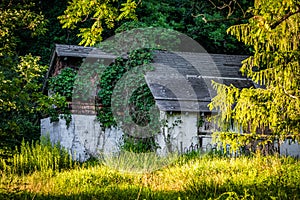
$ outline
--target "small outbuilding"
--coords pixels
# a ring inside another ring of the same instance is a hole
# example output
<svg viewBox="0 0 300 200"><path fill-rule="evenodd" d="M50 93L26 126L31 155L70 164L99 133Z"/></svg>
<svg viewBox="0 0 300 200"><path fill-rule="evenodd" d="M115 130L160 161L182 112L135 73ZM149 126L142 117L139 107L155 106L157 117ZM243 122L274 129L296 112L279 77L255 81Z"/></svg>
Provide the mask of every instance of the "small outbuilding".
<svg viewBox="0 0 300 200"><path fill-rule="evenodd" d="M242 75L239 70L242 62L247 56L185 52L154 51L154 58L152 63L154 70L146 73L145 78L147 84L150 89L160 113L160 118L164 123L160 132L155 136L155 140L159 147L156 152L160 155L165 155L171 152L183 153L195 148L206 150L207 148L211 147L211 134L217 127L212 123L207 120L216 112L209 110L208 105L216 94L212 86L212 81L241 88L255 87L252 81ZM58 142L70 152L77 160L84 161L91 157L97 157L101 154L109 154L118 152L123 139L123 131L119 128L103 129L96 117L97 98L96 96L98 88L94 84L95 101L80 103L75 105L72 101L70 104L70 109L72 113L72 118L71 123L67 126L65 120L60 120L52 123L49 117L41 120L41 135L50 135L50 140L54 143ZM96 48L71 45L64 45L56 44L53 53L46 79L58 75L64 68L69 67L78 70L82 63L87 61L91 63L101 60L108 65L116 59L115 55L104 52ZM47 91L47 85L46 81L42 90Z"/></svg>

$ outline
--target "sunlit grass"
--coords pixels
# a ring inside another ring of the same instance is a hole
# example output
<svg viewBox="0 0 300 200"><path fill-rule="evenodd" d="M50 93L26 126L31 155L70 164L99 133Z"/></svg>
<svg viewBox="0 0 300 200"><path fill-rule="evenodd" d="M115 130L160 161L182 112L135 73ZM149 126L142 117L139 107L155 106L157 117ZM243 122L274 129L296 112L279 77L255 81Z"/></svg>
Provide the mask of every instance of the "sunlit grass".
<svg viewBox="0 0 300 200"><path fill-rule="evenodd" d="M104 165L108 166L109 167L118 171L129 173L149 173L157 170L169 165L174 162L178 159L178 155L176 154L171 154L165 157L159 156L154 152L141 153L137 153L129 151L123 151L116 155L108 155L104 156Z"/></svg>
<svg viewBox="0 0 300 200"><path fill-rule="evenodd" d="M82 164L62 165L58 168L50 164L42 168L34 167L33 163L39 164L34 160L42 158L34 156L28 164L32 166L29 171L27 165L21 165L27 170L21 170L20 163L15 163L18 170L11 170L15 167L5 160L1 160L0 183L0 199L180 199L300 199L300 163L297 159L274 156L263 157L259 155L249 157L229 158L195 154L191 156L171 157L165 160L153 154L135 154L131 152L125 152L116 157L109 157L104 161L95 161ZM41 148L37 146L28 146L25 148ZM52 161L59 154L53 154ZM37 156L41 154L36 152Z"/></svg>

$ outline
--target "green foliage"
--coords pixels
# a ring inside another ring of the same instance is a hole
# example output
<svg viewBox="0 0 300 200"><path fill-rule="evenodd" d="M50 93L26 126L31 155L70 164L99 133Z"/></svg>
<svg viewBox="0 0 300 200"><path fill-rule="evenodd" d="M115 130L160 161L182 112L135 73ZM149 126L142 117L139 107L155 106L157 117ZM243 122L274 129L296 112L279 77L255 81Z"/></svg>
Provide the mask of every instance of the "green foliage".
<svg viewBox="0 0 300 200"><path fill-rule="evenodd" d="M41 1L37 0L29 0L35 4L31 9L37 13L42 13L44 17L47 22L45 25L46 30L44 34L35 36L34 38L29 35L31 34L23 30L17 32L19 37L18 41L17 50L21 56L30 53L33 55L41 57L40 63L43 65L49 65L50 61L51 53L53 53L54 44L78 44L81 40L76 36L79 32L78 30L62 29L61 25L57 17L63 14L66 9L68 4L68 0L45 0Z"/></svg>
<svg viewBox="0 0 300 200"><path fill-rule="evenodd" d="M126 150L137 152L155 151L156 145L152 136L157 133L159 129L158 116L153 116L153 110L155 103L153 96L144 79L145 72L153 68L148 65L152 58L152 52L148 49L141 49L139 50L135 50L129 53L128 59L121 58L117 58L113 64L105 69L105 71L101 74L100 85L100 89L98 95L101 100L102 107L98 111L97 117L104 128L109 128L117 125L125 134L125 143L122 147ZM149 127L146 134L142 132L143 127ZM134 128L133 126L139 126L139 128Z"/></svg>
<svg viewBox="0 0 300 200"><path fill-rule="evenodd" d="M149 115L150 110L151 106L155 105L155 103L154 98L149 98L153 96L150 90L146 84L145 84L135 90L131 96L129 100L130 113L129 113L135 123L141 126L146 126L149 122L150 124L151 119Z"/></svg>
<svg viewBox="0 0 300 200"><path fill-rule="evenodd" d="M65 97L67 101L74 101L78 100L85 101L94 100L93 92L92 90L97 86L95 82L99 79L99 77L105 66L99 63L100 62L96 62L92 64L86 63L81 65L79 71L72 68L66 68L62 69L60 73L56 76L52 77L48 80L49 85L48 89L53 93Z"/></svg>
<svg viewBox="0 0 300 200"><path fill-rule="evenodd" d="M145 27L144 23L137 23L131 22L126 23L118 29L117 28L118 33L112 37L98 45L99 48L106 52L109 52L115 55L124 55L129 53L138 49L155 49L166 50L181 51L180 47L184 47L186 40L185 42L186 37L180 33L171 29L167 29L158 27ZM131 29L132 26L138 28ZM123 31L128 29L128 31Z"/></svg>
<svg viewBox="0 0 300 200"><path fill-rule="evenodd" d="M6 1L6 0L0 3L0 22L1 20L0 29L0 55L3 60L3 56L11 56L15 55L15 51L19 41L20 37L20 32L26 32L30 33L30 36L35 36L39 34L44 34L46 31L45 26L47 23L47 21L42 14L36 13L32 8L36 5L32 2L28 1L30 2Z"/></svg>
<svg viewBox="0 0 300 200"><path fill-rule="evenodd" d="M42 87L41 80L45 72L46 67L38 64L39 58L30 55L26 55L17 60L11 62L11 68L1 68L0 98L0 113L1 119L0 126L1 148L11 148L19 144L23 138L30 140L38 137L38 121L39 115L45 114L44 111L48 109L49 104L55 100L55 97L49 98L41 92L40 88ZM0 61L3 61L7 58L4 58Z"/></svg>
<svg viewBox="0 0 300 200"><path fill-rule="evenodd" d="M103 3L96 3L92 1L71 1L64 14L59 17L64 28L72 29L80 29L78 36L83 40L79 43L92 46L103 39L111 36L113 32L107 30L116 28L116 33L134 28L151 27L157 27L176 30L188 35L200 43L206 49L210 52L219 53L244 53L249 51L233 37L226 34L226 29L233 25L238 23L249 17L249 13L244 12L248 7L252 5L252 1L232 1L228 3L221 1L198 1L190 0L186 1L178 0L173 1L167 0L163 0L158 3L156 0L150 0L137 3L133 1L119 2L104 1ZM124 23L118 21L125 18Z"/></svg>
<svg viewBox="0 0 300 200"><path fill-rule="evenodd" d="M61 98L56 96L50 98L42 93L42 81L47 67L40 64L41 62L40 57L36 57L31 54L24 55L29 47L37 36L46 33L47 21L37 8L38 8L34 1L5 1L0 2L0 19L1 23L0 28L0 106L0 138L1 156L9 155L9 151L16 145L20 145L23 138L27 141L34 139L38 139L39 135L39 120L41 116L47 115L49 109L54 102L59 102ZM26 42L31 44L26 46Z"/></svg>
<svg viewBox="0 0 300 200"><path fill-rule="evenodd" d="M43 111L45 114L45 116L50 117L50 122L56 122L60 120L58 119L64 119L66 122L67 127L68 127L72 119L72 117L69 106L68 102L67 102L65 97L58 94L56 94L52 96L51 103L47 103L47 106L49 107L45 107L44 106Z"/></svg>
<svg viewBox="0 0 300 200"><path fill-rule="evenodd" d="M52 94L56 101L52 101L53 105L49 107L48 112L47 112L51 118L51 121L57 121L61 118L65 119L68 126L71 121L71 114L68 102L84 102L95 103L94 91L97 86L97 82L101 73L101 72L106 67L98 62L92 63L94 64L85 63L81 65L79 71L71 68L66 68L62 69L60 73L56 76L50 78L48 82L49 86L48 88Z"/></svg>
<svg viewBox="0 0 300 200"><path fill-rule="evenodd" d="M125 120L122 127L124 132L131 131L126 129L126 118L129 118L128 123L134 122L139 125L144 126L152 122L149 113L151 108L155 103L149 88L147 86L144 79L145 70L151 69L151 67L145 68L142 72L136 72L133 70L138 70L141 66L149 64L152 58L152 54L150 50L142 49L144 50L135 50L129 54L128 59L118 58L116 60L111 66L107 67L99 62L96 62L92 64L86 63L81 66L78 73L78 75L74 69L68 68L63 69L57 76L53 77L49 80L49 90L58 96L63 97L69 101L85 101L94 103L95 99L93 94L95 88L101 88L98 95L100 100L101 108L99 108L97 116L103 127L104 128L109 128L117 125L117 123L112 110L112 95L118 100L114 101L114 106L120 105L124 104L125 107L129 107L129 112L121 117ZM48 109L53 122L59 120L59 114L68 114L67 104L62 101L55 102L55 107ZM129 80L130 84L123 88L116 89L116 85L123 76L125 74L130 72L135 75ZM134 90L130 95L127 102L123 103L124 97L124 90L129 91L132 87ZM100 84L96 83L100 78Z"/></svg>
<svg viewBox="0 0 300 200"><path fill-rule="evenodd" d="M152 58L152 53L148 50L135 50L128 55L128 60L121 58L117 58L113 64L104 71L101 75L100 86L101 89L98 94L99 97L103 106L99 111L97 116L99 120L105 128L116 126L116 122L113 115L111 108L112 97L115 87L115 86L125 73L128 72L134 68L150 62ZM142 118L138 119L145 122L149 118L145 112L149 111L149 108L154 104L154 100L152 95L148 87L146 87L145 82L142 85L137 86L135 81L133 81L131 86L129 85L125 86L129 88L133 87L139 90L140 86L145 90L139 92L137 91L131 95L130 102L127 101L125 106L128 106L128 103L131 103L132 109L137 109L137 112L134 112L136 116L134 116L135 120L140 117ZM121 101L123 101L125 97L121 97L122 91L115 91L118 96L119 95ZM131 77L136 80L138 77ZM144 114L146 116L140 116ZM130 80L126 80L130 82Z"/></svg>
<svg viewBox="0 0 300 200"><path fill-rule="evenodd" d="M101 35L105 28L109 29L114 27L115 22L124 19L136 19L135 10L137 5L135 1L129 0L123 3L123 1L114 1L106 0L102 2L95 1L91 0L85 1L86 0L74 1L69 1L69 4L63 15L58 17L58 18L63 25L63 28L68 28L73 29L78 28L78 23L87 21L88 26L79 28L80 33L77 35L82 38L81 44L92 46L101 41L102 39ZM120 8L117 3L121 3Z"/></svg>
<svg viewBox="0 0 300 200"><path fill-rule="evenodd" d="M39 78L42 76L45 71L46 67L38 65L39 58L35 57L31 55L26 55L28 56L20 57L19 63L13 63L17 66L11 66L11 69L5 69L5 68L0 71L1 77L1 83L0 110L5 111L18 110L21 106L27 111L32 112L34 108L33 109L33 104L34 100L38 99L38 92L40 88ZM30 101L32 98L33 102Z"/></svg>
<svg viewBox="0 0 300 200"><path fill-rule="evenodd" d="M73 88L76 77L76 70L75 70L71 68L64 68L57 76L53 77L50 78L49 83L49 90L52 92L57 93L62 96L65 96L67 100L71 100L73 92Z"/></svg>
<svg viewBox="0 0 300 200"><path fill-rule="evenodd" d="M95 96L97 92L96 90L99 89L99 80L102 73L105 69L108 66L106 66L101 62L103 61L98 61L91 64L92 63L84 63L81 65L77 75L75 79L73 91L73 101L90 102L94 103L95 99Z"/></svg>
<svg viewBox="0 0 300 200"><path fill-rule="evenodd" d="M193 24L188 24L188 30L187 34L191 36L194 39L199 42L199 44L203 45L208 52L221 53L225 53L242 54L247 53L247 49L232 36L226 34L226 30L235 23L230 21L228 22L221 22L223 21L217 22L210 22L204 20L211 20L225 18L218 13L215 13L211 15L207 14L205 19L199 17L195 18Z"/></svg>
<svg viewBox="0 0 300 200"><path fill-rule="evenodd" d="M254 16L250 19L248 23L234 26L228 29L228 33L234 35L241 41L248 45L252 45L254 50L254 54L245 60L241 69L242 73L252 79L257 84L264 86L260 88L247 88L240 90L232 86L226 86L215 83L218 94L212 101L211 108L216 108L221 111L220 120L223 123L229 123L233 120L235 127L239 127L245 133L251 133L250 137L246 134L241 134L249 140L242 139L238 144L248 143L252 136L257 134L263 137L272 134L264 142L272 141L276 138L281 139L288 137L299 138L300 116L300 96L299 85L300 81L299 74L299 42L297 38L299 34L299 20L300 8L298 4L293 1L266 1L264 0L255 2L254 8L250 9ZM224 132L229 131L225 127Z"/></svg>
<svg viewBox="0 0 300 200"><path fill-rule="evenodd" d="M168 29L172 29L180 31L183 31L185 26L184 20L186 16L185 15L186 8L181 5L185 3L183 2L185 1L174 1L164 0L159 2L159 3L155 0L150 0L146 1L142 1L141 5L137 7L136 12L140 22L144 24L149 27L159 27Z"/></svg>
<svg viewBox="0 0 300 200"><path fill-rule="evenodd" d="M158 4L156 0L147 0L149 1L144 1L137 7L136 12L140 23L142 27L145 25L149 27L159 27L176 30L193 38L209 52L216 53L226 53L243 54L248 53L248 49L242 43L237 41L234 37L226 34L226 29L233 25L245 21L251 14L244 11L253 4L251 1L225 1L213 0L209 1L187 0L162 0Z"/></svg>
<svg viewBox="0 0 300 200"><path fill-rule="evenodd" d="M115 31L116 34L126 31L131 31L129 30L140 28L144 28L148 27L147 24L144 23L139 21L128 21L130 22L125 22L118 27Z"/></svg>
<svg viewBox="0 0 300 200"><path fill-rule="evenodd" d="M188 18L189 22L187 25L187 34L194 39L200 43L208 52L217 53L244 54L248 54L249 50L243 43L239 42L232 36L226 34L226 30L231 26L236 24L245 22L251 15L251 13L245 11L248 7L252 6L253 2L251 1L226 1L213 0L209 1L195 2L192 1L186 6L189 11L193 16L193 17Z"/></svg>

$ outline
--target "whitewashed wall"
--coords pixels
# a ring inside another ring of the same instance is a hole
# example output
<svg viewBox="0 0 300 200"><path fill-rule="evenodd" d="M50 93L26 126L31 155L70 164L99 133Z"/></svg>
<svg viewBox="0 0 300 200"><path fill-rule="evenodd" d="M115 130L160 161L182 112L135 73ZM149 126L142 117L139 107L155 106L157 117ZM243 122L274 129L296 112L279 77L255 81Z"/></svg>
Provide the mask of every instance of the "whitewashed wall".
<svg viewBox="0 0 300 200"><path fill-rule="evenodd" d="M293 141L290 139L285 140L283 143L280 144L280 154L283 155L287 156L287 155L300 158L300 145L298 141Z"/></svg>
<svg viewBox="0 0 300 200"><path fill-rule="evenodd" d="M49 135L52 143L59 143L70 152L74 159L81 161L85 161L91 157L98 157L102 155L106 155L119 152L121 144L123 143L122 138L123 132L119 129L108 129L104 131L100 128L100 123L96 120L96 116L86 115L72 115L72 120L68 128L67 128L65 120L61 119L57 122L50 123L50 118L41 119L41 135ZM169 115L161 111L161 120L167 120L166 127L163 127L161 132L156 137L156 141L160 147L157 151L157 154L163 156L171 152L183 153L185 147L188 147L192 144L198 144L197 125L198 118L197 113L184 113ZM300 146L298 142L294 142L287 140L280 145L280 154L300 157ZM208 137L203 140L203 147L207 147L208 144L211 143L211 138ZM182 122L180 123L174 123L179 120Z"/></svg>
<svg viewBox="0 0 300 200"><path fill-rule="evenodd" d="M72 120L68 128L67 128L65 120L61 119L57 122L50 123L50 118L46 118L41 120L41 135L44 136L49 135L52 143L59 143L70 152L74 159L81 161L85 161L91 157L98 157L102 154L114 153L119 151L119 148L122 141L122 131L118 129L108 129L104 131L100 128L100 123L96 120L96 116L90 115L72 115Z"/></svg>
<svg viewBox="0 0 300 200"><path fill-rule="evenodd" d="M100 123L96 120L96 116L86 115L72 115L72 119L68 128L64 119L61 119L57 122L50 123L50 118L41 119L41 135L45 136L49 135L52 143L59 143L70 152L74 159L81 161L85 161L91 157L98 157L102 154L106 155L119 152L122 142L122 131L119 129L108 129L104 131L100 128ZM161 148L156 152L160 155L165 155L170 152L182 152L185 147L189 147L191 143L195 144L198 143L197 134L197 113L183 113L179 115L168 115L164 112L161 112L161 118L168 120L167 127L164 127L162 132L156 136L156 141ZM182 122L175 126L171 125L179 118ZM170 140L167 141L168 134ZM170 144L167 148L167 143Z"/></svg>
<svg viewBox="0 0 300 200"><path fill-rule="evenodd" d="M165 127L163 127L161 133L157 134L156 141L161 148L158 149L157 152L158 155L165 155L171 152L175 152L182 153L185 147L189 147L192 143L197 144L198 143L197 128L197 113L185 112L178 114L174 114L170 115L165 112L161 111L160 116L163 121L167 120L167 123ZM176 123L179 119L182 123ZM178 124L175 127L174 124Z"/></svg>

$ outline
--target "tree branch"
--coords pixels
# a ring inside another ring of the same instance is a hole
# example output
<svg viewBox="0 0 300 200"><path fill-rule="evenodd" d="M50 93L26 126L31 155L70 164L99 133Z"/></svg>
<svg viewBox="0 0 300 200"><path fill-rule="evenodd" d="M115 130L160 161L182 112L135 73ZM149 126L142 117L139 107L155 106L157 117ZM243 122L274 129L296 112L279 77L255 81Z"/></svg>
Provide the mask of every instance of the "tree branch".
<svg viewBox="0 0 300 200"><path fill-rule="evenodd" d="M283 86L283 90L286 95L292 98L297 99L298 99L298 97L290 94L286 91L284 87Z"/></svg>
<svg viewBox="0 0 300 200"><path fill-rule="evenodd" d="M282 18L275 22L270 26L272 30L273 29L276 28L276 27L282 23L282 22L286 20L290 17L298 13L300 13L300 6L298 6L298 8L295 12L291 12L291 11L286 14L283 16L282 17Z"/></svg>
<svg viewBox="0 0 300 200"><path fill-rule="evenodd" d="M205 23L210 22L217 22L232 21L238 21L250 19L252 16L248 16L239 18L226 18L214 19L208 20L206 19L204 14L193 15L192 13L192 16L196 18L202 16L202 18Z"/></svg>
<svg viewBox="0 0 300 200"><path fill-rule="evenodd" d="M221 1L221 3L224 5L219 6L215 4L212 0L208 0L214 7L215 8L219 9L220 10L224 10L222 9L228 8L228 12L227 17L229 17L234 13L235 9L235 5L237 5L239 7L243 14L243 17L245 17L246 13L239 3L238 2L237 0L230 0L230 2L229 3L225 3L225 1Z"/></svg>
<svg viewBox="0 0 300 200"><path fill-rule="evenodd" d="M85 22L87 20L89 15L85 15L87 16L80 22Z"/></svg>

